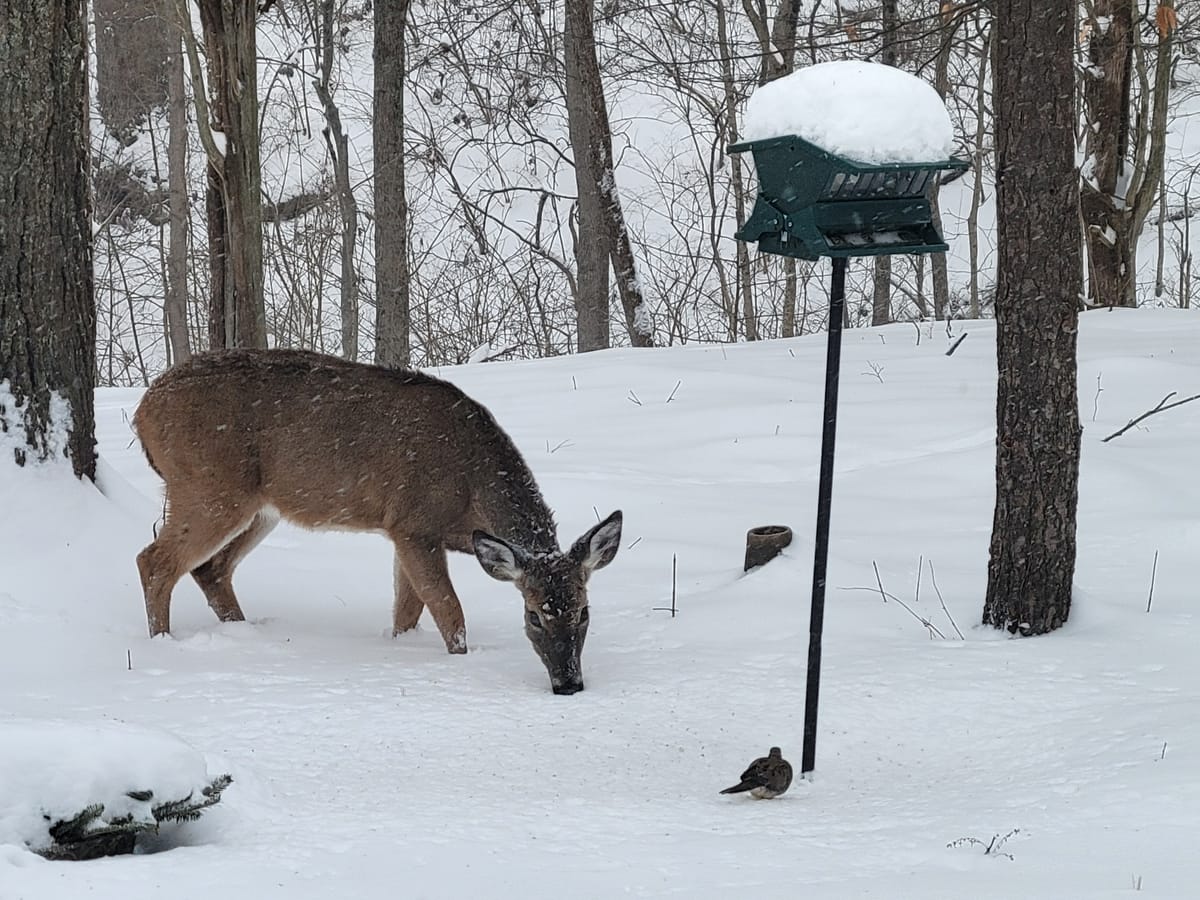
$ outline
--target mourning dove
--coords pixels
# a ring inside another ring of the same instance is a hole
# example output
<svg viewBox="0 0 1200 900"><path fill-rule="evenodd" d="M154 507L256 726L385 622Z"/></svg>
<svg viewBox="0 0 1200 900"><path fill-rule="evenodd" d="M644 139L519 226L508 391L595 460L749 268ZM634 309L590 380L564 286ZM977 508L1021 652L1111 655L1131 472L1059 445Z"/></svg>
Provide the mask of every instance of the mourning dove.
<svg viewBox="0 0 1200 900"><path fill-rule="evenodd" d="M777 797L786 792L791 783L793 774L791 765L783 758L779 747L772 747L768 755L754 760L741 776L740 782L736 785L722 790L720 794L731 794L749 791L757 799L769 799Z"/></svg>

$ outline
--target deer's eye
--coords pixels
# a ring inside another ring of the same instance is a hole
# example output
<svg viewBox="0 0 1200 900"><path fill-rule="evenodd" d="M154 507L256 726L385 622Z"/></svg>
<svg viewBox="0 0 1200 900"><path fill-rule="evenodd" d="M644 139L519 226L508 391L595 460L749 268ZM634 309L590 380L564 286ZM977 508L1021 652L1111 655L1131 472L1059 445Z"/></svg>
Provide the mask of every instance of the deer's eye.
<svg viewBox="0 0 1200 900"><path fill-rule="evenodd" d="M581 609L579 618L579 622L582 624L588 623L590 617L589 608L585 606Z"/></svg>
<svg viewBox="0 0 1200 900"><path fill-rule="evenodd" d="M526 619L529 626L538 630L543 630L543 626L538 613L534 610L527 611Z"/></svg>

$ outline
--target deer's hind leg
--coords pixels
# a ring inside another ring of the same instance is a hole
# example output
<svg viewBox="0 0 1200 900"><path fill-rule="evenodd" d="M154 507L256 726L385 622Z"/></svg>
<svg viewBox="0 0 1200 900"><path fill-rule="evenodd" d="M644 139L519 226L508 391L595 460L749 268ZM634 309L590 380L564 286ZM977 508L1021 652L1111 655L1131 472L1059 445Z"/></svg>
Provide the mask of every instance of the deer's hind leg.
<svg viewBox="0 0 1200 900"><path fill-rule="evenodd" d="M170 608L172 591L180 578L198 564L211 558L235 537L247 529L256 511L242 504L207 503L179 495L168 488L166 520L156 539L139 553L137 561L144 593L149 631L151 637L170 632Z"/></svg>
<svg viewBox="0 0 1200 900"><path fill-rule="evenodd" d="M254 515L248 526L208 560L191 570L191 575L205 595L209 605L221 622L244 621L244 616L233 589L232 578L234 570L244 557L256 547L278 524L279 515L274 509L264 508Z"/></svg>
<svg viewBox="0 0 1200 900"><path fill-rule="evenodd" d="M425 606L419 595L401 564L399 553L397 553L394 562L394 580L395 592L393 612L393 637L415 628Z"/></svg>

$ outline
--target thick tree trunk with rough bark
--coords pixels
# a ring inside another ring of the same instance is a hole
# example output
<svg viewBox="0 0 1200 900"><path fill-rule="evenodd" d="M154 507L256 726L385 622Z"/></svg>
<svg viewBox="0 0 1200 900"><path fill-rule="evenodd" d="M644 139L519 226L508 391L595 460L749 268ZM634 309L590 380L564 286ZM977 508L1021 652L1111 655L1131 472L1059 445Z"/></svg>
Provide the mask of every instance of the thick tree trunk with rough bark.
<svg viewBox="0 0 1200 900"><path fill-rule="evenodd" d="M408 209L405 188L404 121L405 25L408 16L409 0L374 0L374 122L373 126L376 302L375 337L375 363L396 366L409 366L411 321L407 231Z"/></svg>
<svg viewBox="0 0 1200 900"><path fill-rule="evenodd" d="M996 501L983 622L1022 635L1044 634L1065 624L1070 610L1075 559L1081 429L1078 410L1076 350L1079 300L1082 290L1082 252L1077 240L1079 200L1074 133L1075 121L1073 51L1075 16L1074 0L1000 0L994 22L998 241L996 304L998 373Z"/></svg>
<svg viewBox="0 0 1200 900"><path fill-rule="evenodd" d="M209 163L209 201L218 205L209 211L210 265L212 269L212 300L210 308L210 340L214 348L267 346L263 284L263 248L258 116L255 0L198 0L207 53L213 132L223 135L220 164Z"/></svg>
<svg viewBox="0 0 1200 900"><path fill-rule="evenodd" d="M65 453L79 477L95 478L94 398L96 325L92 276L89 168L86 7L84 0L3 0L0 9L0 159L0 337L0 430L19 436L13 458L18 465ZM66 429L65 447L57 445L57 429Z"/></svg>

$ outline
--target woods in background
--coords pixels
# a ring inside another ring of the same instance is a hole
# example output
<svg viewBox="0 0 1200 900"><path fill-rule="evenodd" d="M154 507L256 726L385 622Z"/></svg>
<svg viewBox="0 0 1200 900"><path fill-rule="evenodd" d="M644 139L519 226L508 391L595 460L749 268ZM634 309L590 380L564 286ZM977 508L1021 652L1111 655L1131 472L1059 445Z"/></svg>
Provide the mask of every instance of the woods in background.
<svg viewBox="0 0 1200 900"><path fill-rule="evenodd" d="M618 344L645 345L790 336L823 329L828 297L811 264L759 257L731 238L735 222L753 199L754 173L724 150L738 136L743 103L756 86L799 65L843 57L875 59L921 74L946 97L970 172L939 190L938 204L953 256L854 264L850 270L848 325L990 315L996 280L992 10L983 4L914 2L728 4L723 1L674 4L442 0L416 5L403 0L301 0L281 5L180 0L97 0L93 166L99 228L96 251L100 383L139 384L194 347L243 344L309 347L362 359L425 365L459 362L476 355L545 356ZM1171 116L1194 95L1195 20L1179 16L1172 0L1148 8L1107 0L1090 8L1071 41L1079 110L1075 139L1084 162L1078 233L1086 248L1087 305L1191 304L1188 216L1195 161L1166 152Z"/></svg>

